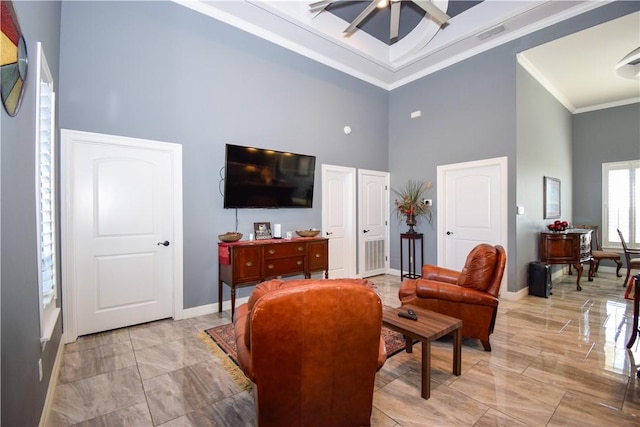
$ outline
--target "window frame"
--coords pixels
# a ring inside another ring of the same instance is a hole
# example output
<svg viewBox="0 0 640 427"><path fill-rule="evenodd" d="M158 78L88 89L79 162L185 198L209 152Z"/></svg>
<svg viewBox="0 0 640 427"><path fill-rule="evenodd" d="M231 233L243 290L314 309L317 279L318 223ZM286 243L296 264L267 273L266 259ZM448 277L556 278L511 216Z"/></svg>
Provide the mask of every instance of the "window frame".
<svg viewBox="0 0 640 427"><path fill-rule="evenodd" d="M636 176L640 171L640 160L627 160L623 161L611 162L602 163L602 229L601 236L603 248L615 249L621 252L623 249L617 232L609 233L609 172L616 170L629 170L629 195L628 232L623 232L624 237L628 247L635 249L640 249L640 237L640 233L638 233L638 210L640 203L638 195L640 191L636 186L640 183L640 177Z"/></svg>
<svg viewBox="0 0 640 427"><path fill-rule="evenodd" d="M36 50L35 149L35 180L37 252L38 278L37 282L39 299L40 340L43 348L51 338L60 313L58 305L58 292L59 286L58 263L57 208L58 209L56 178L56 118L54 81L41 45L38 41ZM48 171L43 166L43 135L47 130L48 125ZM44 278L43 270L52 270L51 280L53 284L50 292L45 292L43 284ZM49 183L49 194L48 199L43 196L42 191L43 187L42 180L43 169ZM48 220L49 232L43 232L43 215L47 209L50 216ZM48 246L52 255L43 261L43 246ZM43 235L50 235L48 243L43 245ZM50 203L50 207L42 207L47 199ZM44 266L44 261L52 263L48 268ZM44 88L48 89L48 97L42 92Z"/></svg>

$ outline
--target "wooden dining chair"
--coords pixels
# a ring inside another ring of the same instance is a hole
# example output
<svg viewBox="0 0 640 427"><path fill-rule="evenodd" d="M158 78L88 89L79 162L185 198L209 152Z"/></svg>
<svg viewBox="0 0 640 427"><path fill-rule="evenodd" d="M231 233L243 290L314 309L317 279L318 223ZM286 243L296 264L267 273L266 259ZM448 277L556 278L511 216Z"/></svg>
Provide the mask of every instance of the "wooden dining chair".
<svg viewBox="0 0 640 427"><path fill-rule="evenodd" d="M620 271L622 267L622 263L620 254L610 251L603 251L601 245L599 235L599 226L595 225L575 225L574 228L583 229L588 229L592 230L592 250L593 266L590 270L590 277L595 275L598 270L599 264L601 260L612 260L617 264L616 271L616 276L621 277Z"/></svg>
<svg viewBox="0 0 640 427"><path fill-rule="evenodd" d="M622 286L626 286L629 279L631 270L634 269L640 270L640 258L632 258L632 255L640 255L640 249L632 249L628 247L624 238L620 230L616 229L620 238L623 248L626 260L627 272L626 277Z"/></svg>

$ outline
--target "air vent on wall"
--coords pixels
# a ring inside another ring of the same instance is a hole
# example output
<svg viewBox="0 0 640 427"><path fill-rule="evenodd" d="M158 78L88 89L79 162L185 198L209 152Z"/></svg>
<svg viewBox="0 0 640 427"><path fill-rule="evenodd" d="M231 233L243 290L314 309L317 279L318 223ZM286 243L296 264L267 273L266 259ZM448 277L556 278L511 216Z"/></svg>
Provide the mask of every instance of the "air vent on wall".
<svg viewBox="0 0 640 427"><path fill-rule="evenodd" d="M495 27L482 33L477 36L479 40L484 40L491 37L496 35L504 31L505 31L505 27L502 25Z"/></svg>

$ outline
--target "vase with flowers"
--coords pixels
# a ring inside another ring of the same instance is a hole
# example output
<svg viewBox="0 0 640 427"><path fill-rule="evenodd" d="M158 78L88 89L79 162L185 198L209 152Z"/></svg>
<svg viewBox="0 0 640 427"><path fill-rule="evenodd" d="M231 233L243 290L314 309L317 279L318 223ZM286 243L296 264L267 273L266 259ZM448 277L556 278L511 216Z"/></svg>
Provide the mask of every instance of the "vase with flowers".
<svg viewBox="0 0 640 427"><path fill-rule="evenodd" d="M399 198L395 198L395 208L398 218L406 220L406 224L410 227L406 234L415 234L414 226L416 226L418 217L422 216L426 217L428 222L431 222L432 216L430 206L424 202L424 195L432 187L432 183L428 182L409 180L400 190L393 190Z"/></svg>

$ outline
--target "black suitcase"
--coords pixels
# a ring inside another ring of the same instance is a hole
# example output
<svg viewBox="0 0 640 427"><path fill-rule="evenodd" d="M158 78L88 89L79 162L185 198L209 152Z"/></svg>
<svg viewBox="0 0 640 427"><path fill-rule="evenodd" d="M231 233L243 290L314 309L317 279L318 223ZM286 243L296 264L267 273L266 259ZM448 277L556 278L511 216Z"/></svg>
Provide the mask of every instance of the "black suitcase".
<svg viewBox="0 0 640 427"><path fill-rule="evenodd" d="M542 262L532 262L529 265L528 276L529 295L532 295L546 298L553 293L550 291L552 290L551 271L550 266Z"/></svg>

